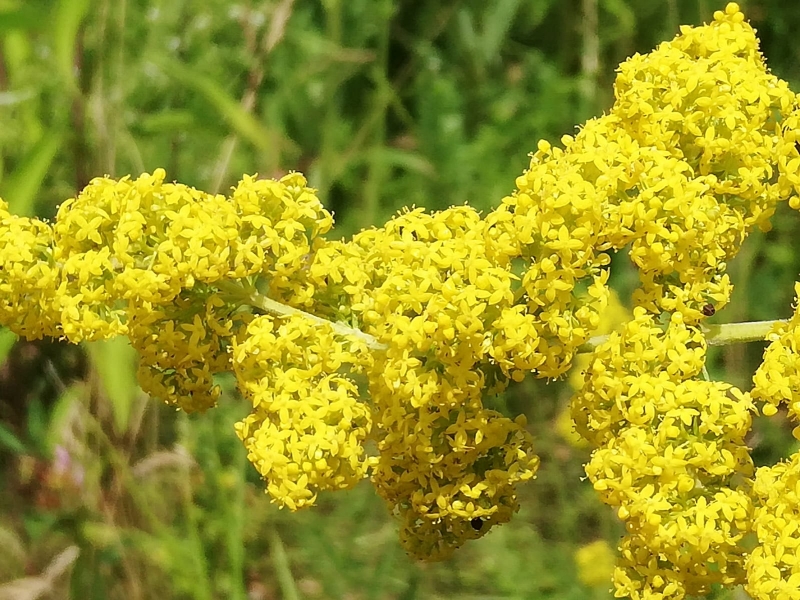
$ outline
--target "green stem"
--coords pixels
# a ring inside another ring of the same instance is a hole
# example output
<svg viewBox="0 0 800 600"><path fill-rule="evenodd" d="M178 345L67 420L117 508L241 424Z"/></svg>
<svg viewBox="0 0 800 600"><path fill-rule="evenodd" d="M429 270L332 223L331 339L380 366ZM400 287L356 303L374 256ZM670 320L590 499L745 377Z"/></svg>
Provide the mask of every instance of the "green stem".
<svg viewBox="0 0 800 600"><path fill-rule="evenodd" d="M252 306L272 315L281 316L302 316L319 325L330 325L336 334L344 336L352 336L364 341L371 350L384 351L389 347L369 334L340 322L334 322L276 301L260 293L252 286L245 287L234 281L221 281L214 284L234 301ZM770 320L749 322L706 325L700 327L709 346L718 346L766 340L768 335L777 325L786 324L789 320ZM593 351L600 345L609 339L609 335L599 335L591 338L579 349L579 353L588 353Z"/></svg>
<svg viewBox="0 0 800 600"><path fill-rule="evenodd" d="M788 323L788 320L773 320L769 321L761 321L723 324L705 326L704 332L709 345L726 345L736 343L743 343L757 341L764 341L775 326Z"/></svg>
<svg viewBox="0 0 800 600"><path fill-rule="evenodd" d="M299 600L300 596L291 569L289 559L286 552L285 547L277 531L273 528L268 533L267 537L273 565L283 597L289 600Z"/></svg>
<svg viewBox="0 0 800 600"><path fill-rule="evenodd" d="M718 346L757 341L764 341L776 325L785 324L789 320L773 320L769 321L762 321L719 324L702 326L702 330L709 346ZM590 337L588 342L581 347L581 352L590 352L609 339L608 335Z"/></svg>
<svg viewBox="0 0 800 600"><path fill-rule="evenodd" d="M360 330L340 322L334 322L276 301L260 293L253 287L244 287L235 282L222 280L213 284L236 302L249 305L276 316L301 316L321 326L330 325L337 335L356 337L365 342L368 348L374 351L385 351L389 346L378 341L375 337Z"/></svg>

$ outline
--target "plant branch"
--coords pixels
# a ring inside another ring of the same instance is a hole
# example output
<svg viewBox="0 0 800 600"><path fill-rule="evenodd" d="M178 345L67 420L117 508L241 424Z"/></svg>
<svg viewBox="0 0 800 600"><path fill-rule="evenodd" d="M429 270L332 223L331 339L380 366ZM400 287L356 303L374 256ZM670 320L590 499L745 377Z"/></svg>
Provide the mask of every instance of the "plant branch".
<svg viewBox="0 0 800 600"><path fill-rule="evenodd" d="M369 349L375 351L383 351L387 350L387 345L380 342L373 336L341 322L334 322L276 301L260 293L252 287L244 287L234 281L220 281L213 284L236 301L249 305L276 316L292 316L299 315L319 325L330 325L336 334L344 336L352 336L364 341Z"/></svg>
<svg viewBox="0 0 800 600"><path fill-rule="evenodd" d="M764 321L718 324L702 326L702 330L709 346L718 346L759 341L765 341L770 332L778 325L787 323L788 319ZM601 344L608 340L609 335L599 335L591 338L580 349L581 353L594 351Z"/></svg>
<svg viewBox="0 0 800 600"><path fill-rule="evenodd" d="M756 341L764 341L772 330L778 325L788 323L788 320L772 320L770 321L762 321L722 324L705 326L703 330L709 345L727 345L737 343L744 343Z"/></svg>
<svg viewBox="0 0 800 600"><path fill-rule="evenodd" d="M353 336L365 342L369 349L376 351L386 351L387 345L379 341L373 336L341 322L334 322L276 301L260 293L252 286L245 287L233 281L221 281L214 284L222 291L236 301L260 309L266 313L278 316L289 316L300 315L319 325L330 325L338 335ZM709 346L720 346L758 341L765 341L776 326L788 323L788 320L771 320L707 325L700 326ZM609 335L599 335L591 338L579 348L579 353L589 353L609 339Z"/></svg>

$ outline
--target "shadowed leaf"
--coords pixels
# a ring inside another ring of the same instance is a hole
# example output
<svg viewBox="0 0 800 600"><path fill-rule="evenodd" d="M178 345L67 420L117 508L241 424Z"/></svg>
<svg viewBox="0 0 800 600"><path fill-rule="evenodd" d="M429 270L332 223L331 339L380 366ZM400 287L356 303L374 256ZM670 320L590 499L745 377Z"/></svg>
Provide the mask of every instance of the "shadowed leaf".
<svg viewBox="0 0 800 600"><path fill-rule="evenodd" d="M191 69L174 60L162 59L157 64L167 75L188 88L201 95L216 111L234 132L262 151L274 151L275 144L279 142L277 134L265 127L236 100L232 97L213 79Z"/></svg>
<svg viewBox="0 0 800 600"><path fill-rule="evenodd" d="M62 139L60 135L54 135L50 134L41 139L27 154L18 168L4 179L2 187L2 196L8 201L11 212L20 216L30 216L34 211L35 201L44 180L61 146Z"/></svg>
<svg viewBox="0 0 800 600"><path fill-rule="evenodd" d="M17 335L7 329L0 329L0 365L4 362L10 351L17 339Z"/></svg>
<svg viewBox="0 0 800 600"><path fill-rule="evenodd" d="M135 352L126 338L118 337L107 340L94 342L87 344L90 359L100 378L105 393L108 397L112 408L115 427L119 433L125 432L127 428L132 406L138 392L136 377Z"/></svg>
<svg viewBox="0 0 800 600"><path fill-rule="evenodd" d="M29 3L22 3L21 5L10 9L6 7L0 7L0 32L4 33L15 29L32 30L40 29L46 23L44 10Z"/></svg>
<svg viewBox="0 0 800 600"><path fill-rule="evenodd" d="M90 0L60 0L55 10L53 25L53 49L56 65L64 82L77 92L77 86L75 82L75 63L76 41L80 29L81 23L86 16L90 6Z"/></svg>
<svg viewBox="0 0 800 600"><path fill-rule="evenodd" d="M1 423L0 424L0 447L17 454L24 454L28 452L25 446L10 430Z"/></svg>

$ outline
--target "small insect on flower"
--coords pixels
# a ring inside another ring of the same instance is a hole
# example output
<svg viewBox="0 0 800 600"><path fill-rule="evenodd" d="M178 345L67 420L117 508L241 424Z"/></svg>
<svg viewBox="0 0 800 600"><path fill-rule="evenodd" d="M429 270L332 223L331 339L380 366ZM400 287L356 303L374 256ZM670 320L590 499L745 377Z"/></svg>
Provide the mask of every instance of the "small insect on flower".
<svg viewBox="0 0 800 600"><path fill-rule="evenodd" d="M472 527L475 531L479 531L481 530L483 526L483 522L481 518L477 517L476 517L472 519L470 523Z"/></svg>
<svg viewBox="0 0 800 600"><path fill-rule="evenodd" d="M702 311L703 315L707 317L710 317L714 315L716 311L714 306L710 303L703 306Z"/></svg>

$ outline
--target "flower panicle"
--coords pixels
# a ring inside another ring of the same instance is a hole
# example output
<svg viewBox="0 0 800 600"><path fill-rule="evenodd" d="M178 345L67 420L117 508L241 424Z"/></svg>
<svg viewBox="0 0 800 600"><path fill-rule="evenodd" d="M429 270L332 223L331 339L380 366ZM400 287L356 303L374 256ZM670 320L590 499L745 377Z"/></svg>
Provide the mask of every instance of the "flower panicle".
<svg viewBox="0 0 800 600"><path fill-rule="evenodd" d="M676 38L619 66L612 109L555 145L541 140L513 193L485 215L466 205L433 212L412 208L347 240L328 240L333 218L299 172L272 181L246 176L227 194L209 194L167 180L163 168L134 179L98 178L60 207L53 223L13 215L0 202L0 322L25 338L58 337L74 342L126 335L140 356L139 380L144 390L190 412L207 410L221 397L214 377L231 370L252 411L235 428L274 502L291 510L313 505L322 491L347 489L369 477L401 524L401 541L414 556L442 560L468 540L480 537L518 510L516 485L534 479L540 462L523 417L512 419L486 407L485 398L528 376L553 379L568 373L581 349L599 329L612 297L608 284L612 252L626 250L639 275L631 316L589 355L571 410L578 432L595 448L585 469L595 489L627 525L614 578L617 593L635 598L677 598L747 581L760 599L776 589L774 511L785 507L770 496L769 482L788 481L790 466L756 473L745 442L757 400L768 414L784 403L796 418L796 318L775 332L752 394L704 377L706 344L701 323L729 303L732 287L726 268L752 229L766 229L779 201L800 208L800 102L785 82L768 72L754 32L733 2L706 26L682 28ZM763 549L761 563L743 548L742 539L756 527ZM779 569L781 583L795 576Z"/></svg>

